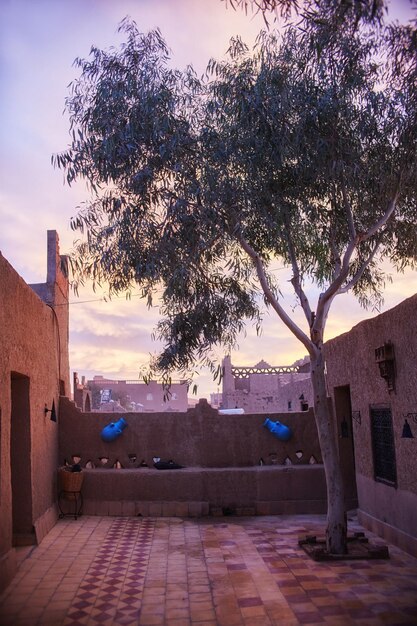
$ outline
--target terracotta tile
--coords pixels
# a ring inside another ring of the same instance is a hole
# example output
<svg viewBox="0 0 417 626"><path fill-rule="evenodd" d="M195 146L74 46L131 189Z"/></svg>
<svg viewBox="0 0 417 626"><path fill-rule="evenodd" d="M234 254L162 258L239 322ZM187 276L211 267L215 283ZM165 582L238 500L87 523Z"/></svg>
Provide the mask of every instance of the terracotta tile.
<svg viewBox="0 0 417 626"><path fill-rule="evenodd" d="M151 616L144 616L140 615L138 619L138 624L141 626L165 626L166 622L164 616L159 616L155 615Z"/></svg>
<svg viewBox="0 0 417 626"><path fill-rule="evenodd" d="M323 620L324 621L318 612L314 613L312 612L308 612L306 613L296 613L296 616L299 622L299 624L304 624L323 623Z"/></svg>
<svg viewBox="0 0 417 626"><path fill-rule="evenodd" d="M266 616L266 611L264 606L262 605L258 605L260 606L241 607L241 611L242 615L245 619L252 617Z"/></svg>
<svg viewBox="0 0 417 626"><path fill-rule="evenodd" d="M331 595L327 594L319 597L315 597L311 598L312 602L318 607L323 606L336 605L340 605L341 603L337 598Z"/></svg>
<svg viewBox="0 0 417 626"><path fill-rule="evenodd" d="M251 616L247 618L244 618L244 622L245 626L269 626L273 624L273 623L269 617L265 615L263 615L258 617L256 616Z"/></svg>
<svg viewBox="0 0 417 626"><path fill-rule="evenodd" d="M188 608L167 608L167 609L165 613L165 617L167 621L171 619L189 619L189 612Z"/></svg>
<svg viewBox="0 0 417 626"><path fill-rule="evenodd" d="M355 626L359 623L351 618L344 616L331 616L329 617L324 617L324 622L330 626ZM366 626L368 626L369 622L368 623L367 621Z"/></svg>
<svg viewBox="0 0 417 626"><path fill-rule="evenodd" d="M244 624L244 620L240 613L222 615L216 612L216 618L218 626L240 626Z"/></svg>
<svg viewBox="0 0 417 626"><path fill-rule="evenodd" d="M208 607L204 609L202 608L196 609L190 608L190 616L192 623L197 622L195 623L206 621L214 621L216 618L216 614L214 608Z"/></svg>
<svg viewBox="0 0 417 626"><path fill-rule="evenodd" d="M120 626L135 626L148 623L162 626L197 625L215 626L260 625L298 626L302 624L338 626L414 625L417 608L416 593L416 561L398 549L392 549L390 561L318 564L308 560L297 548L297 534L316 533L314 516L269 518L197 519L134 517L103 518L83 517L75 524L70 520L61 520L22 564L7 593L0 596L0 614L5 626L28 626L23 617L32 598L32 613L43 609L41 620L48 616L48 626L78 626L91 620L91 626L104 625L110 614ZM53 622L65 613L60 622Z"/></svg>

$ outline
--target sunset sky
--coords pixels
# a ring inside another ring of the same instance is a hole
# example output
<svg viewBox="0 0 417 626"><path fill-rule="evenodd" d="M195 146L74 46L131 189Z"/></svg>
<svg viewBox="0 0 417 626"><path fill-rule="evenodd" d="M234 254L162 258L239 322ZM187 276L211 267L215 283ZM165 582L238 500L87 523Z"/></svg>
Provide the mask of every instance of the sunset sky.
<svg viewBox="0 0 417 626"><path fill-rule="evenodd" d="M210 57L220 58L226 51L230 37L239 34L250 45L263 25L262 17L226 9L224 1L216 0L0 0L0 76L2 96L0 102L0 251L27 283L43 282L46 277L46 231L53 228L59 232L62 254L71 250L74 234L69 227L69 218L75 214L77 205L88 197L82 183L71 188L63 184L63 173L51 167L51 154L65 150L69 142L68 119L63 112L68 83L79 75L72 64L76 56L87 57L92 44L104 48L121 43L116 27L127 14L133 18L142 32L158 26L172 51L172 64L181 69L190 63L202 74ZM95 374L124 379L136 379L141 368L158 346L150 340L159 310L149 311L137 296L128 301L122 297L105 302L86 288L77 297L71 294L70 321L70 367L88 378ZM274 365L289 364L304 356L305 350L273 314L266 317L262 337L257 337L254 329L250 328L231 358L234 364L253 364L263 359ZM351 295L345 295L336 300L329 317L326 339L348 330L359 321L376 313L362 310ZM417 291L417 272L408 272L394 278L394 282L386 286L384 311ZM289 274L279 270L284 301L290 313L297 304L288 284ZM204 372L198 379L198 396L207 396L218 389ZM404 19L410 6L409 0L392 0L393 9L398 17ZM299 309L294 309L294 317L301 320Z"/></svg>

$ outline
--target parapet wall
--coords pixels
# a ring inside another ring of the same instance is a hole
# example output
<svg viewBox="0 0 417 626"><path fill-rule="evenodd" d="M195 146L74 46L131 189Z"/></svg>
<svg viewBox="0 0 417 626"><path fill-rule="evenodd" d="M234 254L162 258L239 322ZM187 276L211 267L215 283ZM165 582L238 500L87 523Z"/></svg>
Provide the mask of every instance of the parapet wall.
<svg viewBox="0 0 417 626"><path fill-rule="evenodd" d="M293 436L289 442L278 441L263 425L266 415L220 415L204 401L185 413L164 413L156 414L128 413L124 416L128 424L119 438L109 444L100 439L101 430L113 419L111 415L98 413L81 413L69 400L62 398L60 404L59 455L61 464L79 462L84 469L83 499L85 513L95 515L191 516L236 514L241 515L268 515L273 514L322 513L326 511L326 486L313 412L305 412L268 416L274 421L279 420L292 428ZM153 467L153 457L174 461L185 468L176 470L158 470ZM149 467L141 467L143 461Z"/></svg>
<svg viewBox="0 0 417 626"><path fill-rule="evenodd" d="M73 457L80 457L82 466L111 468L118 463L124 468L138 468L143 460L151 467L153 457L174 461L186 467L220 468L227 467L251 467L260 465L262 458L264 464L289 465L308 465L312 463L321 463L321 455L313 411L276 415L268 414L273 421L280 420L292 429L294 436L287 442L281 442L262 426L267 415L220 415L204 399L195 408L184 413L128 413L124 415L128 425L119 438L110 443L102 442L100 432L106 425L120 417L101 413L82 413L67 398L62 398L60 404L59 433L59 453L60 463L73 463ZM101 459L109 459L103 467Z"/></svg>

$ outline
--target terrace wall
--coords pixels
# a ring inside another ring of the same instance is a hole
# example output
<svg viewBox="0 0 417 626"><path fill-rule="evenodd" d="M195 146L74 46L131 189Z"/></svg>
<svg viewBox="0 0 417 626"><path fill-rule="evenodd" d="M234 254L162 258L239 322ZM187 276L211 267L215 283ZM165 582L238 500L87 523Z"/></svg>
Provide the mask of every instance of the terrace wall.
<svg viewBox="0 0 417 626"><path fill-rule="evenodd" d="M328 387L334 406L334 412L339 428L344 417L350 420L348 436L353 436L359 507L358 512L361 523L397 545L417 556L417 420L417 381L416 369L417 359L417 294L392 309L376 317L360 323L349 332L329 341L325 345ZM385 344L393 346L394 360L394 388L390 390L386 380L381 375L375 352ZM376 441L375 428L383 425L377 412L381 409L391 416L392 424L387 423L386 433L392 445L391 452L375 447L388 445L385 440ZM376 469L376 459L379 455L383 464L390 457L394 465L392 481L379 478L380 469ZM414 437L402 437L406 418ZM344 444L349 439L340 439Z"/></svg>
<svg viewBox="0 0 417 626"><path fill-rule="evenodd" d="M263 425L266 415L220 415L203 400L195 408L183 413L166 413L154 414L130 413L125 416L128 425L119 438L109 444L100 439L101 430L110 422L111 416L100 413L83 414L69 400L63 399L61 406L59 440L60 463L72 463L79 460L85 472L83 491L85 512L92 514L192 515L219 514L226 512L261 514L324 512L326 508L326 488L313 411L269 416L273 420L280 420L292 429L293 435L289 442L278 441ZM153 467L153 457L174 461L185 468L177 470L158 470ZM149 467L140 467L143 461Z"/></svg>
<svg viewBox="0 0 417 626"><path fill-rule="evenodd" d="M68 282L62 271L63 258L59 256L57 235L55 231L48 231L48 282L31 289L0 253L0 589L7 585L16 571L16 559L15 546L40 542L57 520L56 499L56 469L58 461L58 424L51 420L51 412L45 413L45 404L51 410L53 402L58 416L60 394L69 392L68 341L68 308L67 304Z"/></svg>

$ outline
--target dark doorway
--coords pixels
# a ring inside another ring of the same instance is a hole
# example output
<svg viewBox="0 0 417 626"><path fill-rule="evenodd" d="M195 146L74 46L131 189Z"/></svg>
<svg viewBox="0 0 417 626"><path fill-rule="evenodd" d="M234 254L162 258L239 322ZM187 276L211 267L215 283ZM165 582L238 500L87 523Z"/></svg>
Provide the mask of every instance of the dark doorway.
<svg viewBox="0 0 417 626"><path fill-rule="evenodd" d="M352 423L352 415L350 391L349 385L334 388L335 409L337 426L339 450L339 458L342 471L344 486L346 506L348 510L357 507L357 493L355 467L354 446Z"/></svg>
<svg viewBox="0 0 417 626"><path fill-rule="evenodd" d="M35 537L32 518L32 487L31 464L31 438L30 415L30 378L13 372L11 378L11 446L10 450L11 462L12 515L13 531L13 546L35 544Z"/></svg>

